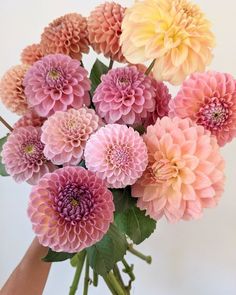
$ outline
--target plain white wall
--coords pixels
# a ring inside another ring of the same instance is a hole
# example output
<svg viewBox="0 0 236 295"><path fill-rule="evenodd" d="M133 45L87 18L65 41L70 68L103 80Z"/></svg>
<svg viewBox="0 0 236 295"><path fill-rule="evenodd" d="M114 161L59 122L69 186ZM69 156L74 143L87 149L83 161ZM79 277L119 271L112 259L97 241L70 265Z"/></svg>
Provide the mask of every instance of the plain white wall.
<svg viewBox="0 0 236 295"><path fill-rule="evenodd" d="M150 266L130 256L131 261L135 262L135 270L137 279L132 294L167 295L236 295L236 203L235 196L236 140L222 150L227 162L227 182L224 195L218 208L206 211L203 220L191 222L181 222L176 225L169 225L164 219L158 223L156 233L139 247L144 252L153 256L153 264ZM95 5L103 2L99 0L39 0L0 0L0 77L11 66L19 63L19 56L21 49L30 44L38 41L43 28L53 19L69 12L79 12L86 16ZM30 222L27 218L26 211L30 187L26 184L17 185L9 178L0 178L0 234L0 287L23 255L33 238ZM217 37L217 47L215 51L215 59L210 68L231 73L236 77L236 40L235 36L236 18L236 0L215 1L211 0L195 0L206 13L213 24L214 31ZM65 262L53 266L44 295L63 295L68 293L74 270ZM0 114L12 124L18 118L0 105ZM98 289L91 288L89 294L98 295L110 294L102 283ZM85 64L90 66L96 56L92 52L86 59ZM7 131L4 127L0 125L0 137L4 136ZM133 1L117 1L126 6L131 5Z"/></svg>

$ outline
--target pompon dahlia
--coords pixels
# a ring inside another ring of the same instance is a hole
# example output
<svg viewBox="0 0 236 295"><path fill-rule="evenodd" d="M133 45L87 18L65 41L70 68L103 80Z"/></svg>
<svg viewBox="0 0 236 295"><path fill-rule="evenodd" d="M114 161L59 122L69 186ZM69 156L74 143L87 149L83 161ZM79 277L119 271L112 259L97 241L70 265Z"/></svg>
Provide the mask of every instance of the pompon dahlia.
<svg viewBox="0 0 236 295"><path fill-rule="evenodd" d="M120 4L113 2L107 2L102 4L95 8L95 10L91 12L90 16L88 18L88 26L89 38L92 48L98 53L103 53L105 57L110 58L113 60L120 62L127 62L121 51L120 41L121 29L121 25L125 11L125 9Z"/></svg>
<svg viewBox="0 0 236 295"><path fill-rule="evenodd" d="M33 65L28 71L24 79L25 91L29 104L40 116L45 117L52 115L56 111L64 111L72 107L77 109L81 108L85 103L87 107L90 103L90 99L88 91L90 90L90 81L87 76L88 72L81 66L79 61L72 59L68 56L60 54L56 54L54 55L47 55Z"/></svg>
<svg viewBox="0 0 236 295"><path fill-rule="evenodd" d="M154 79L153 78L152 84L153 82L153 87L155 91L155 110L147 115L147 116L143 121L144 127L155 124L157 119L159 118L163 118L164 116L168 116L169 110L169 104L171 97L171 96L167 87L163 82L159 82Z"/></svg>
<svg viewBox="0 0 236 295"><path fill-rule="evenodd" d="M99 125L99 118L96 114L94 110L83 107L79 110L71 109L66 112L57 112L49 118L44 124L42 128L42 133L41 140L45 145L44 149L44 153L47 159L51 160L54 164L61 165L61 164L74 165L78 164L81 161L86 143L92 133L98 129Z"/></svg>
<svg viewBox="0 0 236 295"><path fill-rule="evenodd" d="M44 55L49 54L54 54L59 53L71 56L72 58L80 60L82 59L82 53L89 53L89 42L88 37L87 22L86 18L77 13L70 13L56 19L45 28L43 33L41 37L41 44L42 50Z"/></svg>
<svg viewBox="0 0 236 295"><path fill-rule="evenodd" d="M224 190L224 161L219 151L219 147L215 138L211 136L209 131L205 130L202 126L198 126L189 119L181 119L177 117L173 119L165 117L157 120L156 125L147 127L147 132L144 136L144 141L147 146L149 158L149 162L146 170L141 178L132 186L132 196L138 198L138 206L142 209L146 209L148 214L155 219L160 219L164 214L170 222L175 222L181 219L187 220L200 218L204 208L212 207L216 206Z"/></svg>
<svg viewBox="0 0 236 295"><path fill-rule="evenodd" d="M153 112L155 108L155 92L152 83L152 79L144 74L138 71L134 65L133 67L128 67L118 68L111 70L101 78L102 82L96 89L93 99L98 114L108 123L112 123L127 124L131 125L140 123L142 119L147 117L148 112Z"/></svg>
<svg viewBox="0 0 236 295"><path fill-rule="evenodd" d="M134 184L137 179L141 176L147 165L147 149L140 134L132 128L124 125L114 124L109 124L100 129L94 134L92 135L87 143L85 150L85 157L86 167L90 170L96 173L96 175L105 181L108 187L113 188L122 188Z"/></svg>
<svg viewBox="0 0 236 295"><path fill-rule="evenodd" d="M193 75L183 83L182 87L176 97L170 103L170 116L177 116L183 118L189 117L198 124L203 126L216 136L220 147L231 141L236 135L236 80L231 75L217 72L207 72L205 73L197 73Z"/></svg>
<svg viewBox="0 0 236 295"><path fill-rule="evenodd" d="M0 85L0 97L3 103L6 107L8 109L13 112L19 114L17 115L22 115L27 112L28 108L28 105L26 97L24 93L24 89L23 82L25 75L29 67L26 65L17 65L8 70L5 74L1 80Z"/></svg>
<svg viewBox="0 0 236 295"><path fill-rule="evenodd" d="M128 61L135 64L156 59L156 61L153 69L153 73L156 79L168 81L173 84L180 84L189 74L199 71L204 71L206 66L211 62L212 56L212 49L215 45L214 37L210 29L210 24L203 13L198 6L185 0L146 0L142 1L136 1L134 5L126 11L122 25L122 33L121 37L122 51Z"/></svg>
<svg viewBox="0 0 236 295"><path fill-rule="evenodd" d="M6 143L3 145L3 149L1 155L3 164L5 164L6 171L11 175L16 182L21 182L26 181L31 184L36 184L41 177L46 173L50 172L56 169L54 165L45 158L43 151L44 146L40 139L41 133L41 129L31 126L21 127L14 130L9 136Z"/></svg>
<svg viewBox="0 0 236 295"><path fill-rule="evenodd" d="M78 252L94 244L100 240L108 230L110 225L113 221L113 217L114 207L112 193L106 187L103 181L97 177L91 172L81 167L67 167L57 170L53 173L45 175L33 189L30 196L30 200L28 210L28 214L33 225L33 229L41 244L58 252L66 252L73 253Z"/></svg>
<svg viewBox="0 0 236 295"><path fill-rule="evenodd" d="M42 49L40 44L33 44L29 46L28 46L22 51L21 56L21 60L23 64L33 65L36 61L40 60L43 56Z"/></svg>
<svg viewBox="0 0 236 295"><path fill-rule="evenodd" d="M15 129L21 127L31 126L36 127L41 127L46 119L37 115L33 110L30 110L16 122L13 127Z"/></svg>

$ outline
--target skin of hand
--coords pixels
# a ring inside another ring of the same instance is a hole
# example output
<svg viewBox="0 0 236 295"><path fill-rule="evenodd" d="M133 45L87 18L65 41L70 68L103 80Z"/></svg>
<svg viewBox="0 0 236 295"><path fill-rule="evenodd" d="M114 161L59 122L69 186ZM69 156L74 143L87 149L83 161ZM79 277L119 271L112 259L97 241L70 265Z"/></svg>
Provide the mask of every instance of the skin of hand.
<svg viewBox="0 0 236 295"><path fill-rule="evenodd" d="M26 253L22 260L13 272L3 287L0 291L0 295L39 295L43 294L43 291L47 280L51 265L51 263L42 262L42 258L45 257L49 249L40 245L37 238L35 238Z"/></svg>

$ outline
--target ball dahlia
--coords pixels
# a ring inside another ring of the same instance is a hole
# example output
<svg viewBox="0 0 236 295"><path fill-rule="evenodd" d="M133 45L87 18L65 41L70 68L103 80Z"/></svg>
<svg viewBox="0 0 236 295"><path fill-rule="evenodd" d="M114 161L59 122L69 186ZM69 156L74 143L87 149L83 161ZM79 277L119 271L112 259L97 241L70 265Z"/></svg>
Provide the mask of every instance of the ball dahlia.
<svg viewBox="0 0 236 295"><path fill-rule="evenodd" d="M101 78L102 82L96 89L93 99L97 112L107 123L132 124L140 123L142 119L147 117L148 112L153 112L155 108L155 91L152 83L152 79L144 74L138 71L134 65L133 67L128 67L118 68L111 70Z"/></svg>
<svg viewBox="0 0 236 295"><path fill-rule="evenodd" d="M21 56L21 60L23 64L33 65L36 61L40 60L43 56L42 49L40 44L33 44L29 46L28 46L22 51Z"/></svg>
<svg viewBox="0 0 236 295"><path fill-rule="evenodd" d="M87 22L86 18L77 13L70 13L56 19L45 28L43 33L41 37L41 43L42 51L44 55L49 54L54 54L59 53L71 56L72 58L80 60L82 59L82 53L89 53L89 42L88 37Z"/></svg>
<svg viewBox="0 0 236 295"><path fill-rule="evenodd" d="M36 111L30 110L16 122L13 127L15 129L21 127L32 126L37 127L41 127L43 124L45 120L45 118L38 116L37 113L34 112Z"/></svg>
<svg viewBox="0 0 236 295"><path fill-rule="evenodd" d="M92 48L98 53L103 53L106 57L119 62L125 62L126 60L123 55L121 51L120 41L121 29L121 25L123 18L125 10L120 4L113 2L107 2L102 4L95 8L95 10L91 12L90 16L88 18L88 26L89 38Z"/></svg>
<svg viewBox="0 0 236 295"><path fill-rule="evenodd" d="M201 217L204 208L212 207L216 206L223 192L224 186L224 161L219 152L219 147L215 138L210 133L201 126L197 125L189 119L181 119L177 117L173 119L166 117L157 120L156 125L147 127L147 132L144 136L144 141L147 145L149 160L147 168L140 179L132 186L132 195L138 199L137 205L142 209L146 209L148 214L155 219L160 219L164 214L169 221L174 222L184 219L196 219Z"/></svg>
<svg viewBox="0 0 236 295"><path fill-rule="evenodd" d="M30 200L28 210L28 214L33 225L33 229L41 244L58 252L66 252L73 253L78 252L94 244L100 240L108 230L110 225L113 221L113 215L114 207L112 193L106 187L103 181L95 176L92 172L80 167L68 167L57 170L53 173L45 175L33 189L30 196Z"/></svg>
<svg viewBox="0 0 236 295"><path fill-rule="evenodd" d="M71 109L66 112L57 112L48 119L44 124L42 128L42 132L41 141L45 144L44 151L46 158L51 160L54 164L61 165L61 164L74 165L78 164L81 160L83 155L85 145L88 139L92 133L98 129L99 123L99 117L96 115L94 110L83 107L79 110Z"/></svg>
<svg viewBox="0 0 236 295"><path fill-rule="evenodd" d="M25 75L29 67L26 65L17 65L8 70L5 74L1 80L0 85L0 97L3 103L6 107L8 109L13 112L18 114L19 115L23 115L28 109L28 105L26 97L24 93L24 89L23 82Z"/></svg>
<svg viewBox="0 0 236 295"><path fill-rule="evenodd" d="M211 62L212 56L212 49L215 44L214 37L211 31L210 24L203 13L198 6L185 0L146 0L142 1L136 1L134 5L126 11L122 25L122 33L121 37L122 51L127 60L132 63L143 63L141 62L156 60L153 71L154 75L157 80L163 80L168 81L173 84L180 84L189 74L199 71L204 71L206 66Z"/></svg>
<svg viewBox="0 0 236 295"><path fill-rule="evenodd" d="M44 57L33 65L26 74L24 81L25 89L25 93L28 99L29 104L40 116L45 117L52 115L56 111L64 111L72 107L77 109L81 108L84 104L88 106L90 104L90 100L88 91L90 90L90 81L87 76L88 72L81 66L79 61L72 59L68 56L60 54L53 55L49 55Z"/></svg>
<svg viewBox="0 0 236 295"><path fill-rule="evenodd" d="M44 146L40 139L41 133L41 129L31 126L21 127L14 130L9 136L6 143L3 145L3 149L1 155L2 159L2 163L5 164L6 171L11 175L16 182L22 182L26 181L31 184L36 184L41 177L46 173L53 171L56 167L44 157L43 150Z"/></svg>
<svg viewBox="0 0 236 295"><path fill-rule="evenodd" d="M236 80L231 75L217 72L208 72L206 73L198 73L194 74L187 80L183 84L175 99L170 102L170 115L184 118L188 117L195 121L198 124L203 126L216 136L220 147L231 141L236 135Z"/></svg>
<svg viewBox="0 0 236 295"><path fill-rule="evenodd" d="M104 127L100 128L96 133L91 136L85 148L85 157L86 167L90 170L96 173L97 176L105 181L108 187L113 188L122 188L134 184L137 179L141 176L147 165L147 149L140 134L132 128L124 125L114 124L109 124Z"/></svg>

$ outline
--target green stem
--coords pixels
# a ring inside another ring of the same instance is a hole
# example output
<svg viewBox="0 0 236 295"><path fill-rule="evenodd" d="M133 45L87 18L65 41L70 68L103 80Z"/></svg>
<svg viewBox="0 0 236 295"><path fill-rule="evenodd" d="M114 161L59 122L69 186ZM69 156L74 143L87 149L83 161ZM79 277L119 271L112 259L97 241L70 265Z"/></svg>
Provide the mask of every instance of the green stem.
<svg viewBox="0 0 236 295"><path fill-rule="evenodd" d="M126 288L123 280L118 267L117 264L115 264L113 270L115 276L120 283L120 284L125 292L128 290Z"/></svg>
<svg viewBox="0 0 236 295"><path fill-rule="evenodd" d="M114 274L112 273L114 272L110 272L107 276L108 279L113 287L113 288L117 294L118 295L127 295L125 291L122 288L119 282L116 278Z"/></svg>
<svg viewBox="0 0 236 295"><path fill-rule="evenodd" d="M134 281L135 280L135 276L133 272L133 265L130 266L123 257L122 262L125 268L124 271L126 273L129 275L131 281Z"/></svg>
<svg viewBox="0 0 236 295"><path fill-rule="evenodd" d="M111 70L113 67L114 62L111 58L110 61L109 65L108 70Z"/></svg>
<svg viewBox="0 0 236 295"><path fill-rule="evenodd" d="M4 125L5 125L6 128L10 130L8 131L11 131L12 133L13 129L0 115L0 122Z"/></svg>
<svg viewBox="0 0 236 295"><path fill-rule="evenodd" d="M96 288L98 285L98 275L96 271L93 271L93 284Z"/></svg>
<svg viewBox="0 0 236 295"><path fill-rule="evenodd" d="M103 278L105 282L107 285L107 286L113 295L117 295L116 291L114 290L113 286L108 278L104 276Z"/></svg>
<svg viewBox="0 0 236 295"><path fill-rule="evenodd" d="M143 254L135 249L134 249L132 244L129 244L128 247L128 251L134 255L145 261L149 264L151 264L152 260L152 257L151 256L147 256Z"/></svg>
<svg viewBox="0 0 236 295"><path fill-rule="evenodd" d="M148 76L153 68L155 64L156 60L154 59L146 71L145 74L146 75Z"/></svg>
<svg viewBox="0 0 236 295"><path fill-rule="evenodd" d="M84 282L84 286L83 295L87 295L88 293L89 281L90 283L89 274L89 262L87 257L86 264L85 273Z"/></svg>
<svg viewBox="0 0 236 295"><path fill-rule="evenodd" d="M76 255L78 255L78 263L76 269L76 270L72 284L70 288L70 290L69 295L74 295L76 293L78 286L80 278L84 263L85 259L85 255L86 255L85 251L82 252Z"/></svg>

